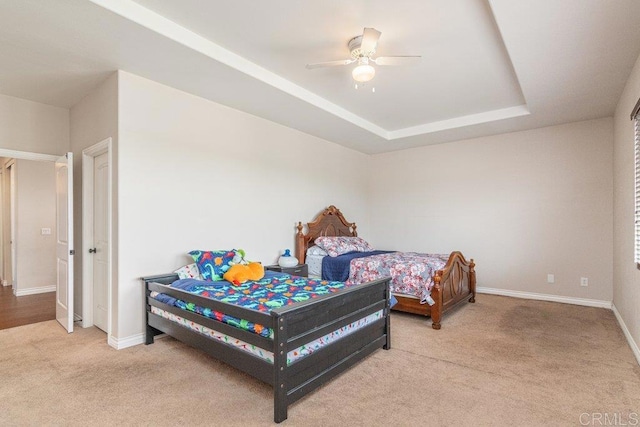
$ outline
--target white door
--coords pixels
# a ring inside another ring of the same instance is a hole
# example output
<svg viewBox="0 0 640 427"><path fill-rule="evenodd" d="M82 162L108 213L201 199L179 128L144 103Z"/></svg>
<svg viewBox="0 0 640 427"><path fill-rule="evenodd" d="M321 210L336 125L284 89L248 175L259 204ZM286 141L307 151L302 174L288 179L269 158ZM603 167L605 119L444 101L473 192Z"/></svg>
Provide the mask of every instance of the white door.
<svg viewBox="0 0 640 427"><path fill-rule="evenodd" d="M73 160L72 153L67 153L67 155L59 158L56 162L55 168L56 172L56 190L57 246L56 250L57 262L56 314L56 318L69 333L73 332L73 211Z"/></svg>
<svg viewBox="0 0 640 427"><path fill-rule="evenodd" d="M4 196L6 192L4 185L4 175L2 170L0 167L0 276L4 281L0 286L7 284L6 279L4 262L5 256L5 235L6 231L4 225L4 218L6 215L6 209L4 203Z"/></svg>
<svg viewBox="0 0 640 427"><path fill-rule="evenodd" d="M4 268L3 285L6 286L10 286L12 281L11 276L11 210L10 195L11 193L10 188L11 170L9 165L7 165L6 173L4 175L4 180L2 184L3 190L2 206L3 214L2 226L3 230L3 264Z"/></svg>
<svg viewBox="0 0 640 427"><path fill-rule="evenodd" d="M93 256L93 301L94 325L106 332L108 331L108 298L109 238L108 221L107 217L108 203L108 152L94 158L94 173L93 212L94 217L93 226L93 238L94 246L90 249L90 253L84 256Z"/></svg>
<svg viewBox="0 0 640 427"><path fill-rule="evenodd" d="M17 275L17 262L16 251L17 241L16 234L17 226L16 221L17 217L16 212L16 165L14 162L10 167L9 171L10 179L10 271L8 275L10 283L13 287L14 294L16 293L17 285L17 280L15 280Z"/></svg>

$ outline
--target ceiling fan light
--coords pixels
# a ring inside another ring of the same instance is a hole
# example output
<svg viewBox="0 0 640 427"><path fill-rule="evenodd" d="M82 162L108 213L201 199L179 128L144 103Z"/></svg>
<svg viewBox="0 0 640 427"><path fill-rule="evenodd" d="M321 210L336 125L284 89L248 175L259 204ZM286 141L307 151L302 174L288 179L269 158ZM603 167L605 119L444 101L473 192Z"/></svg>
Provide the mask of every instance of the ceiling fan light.
<svg viewBox="0 0 640 427"><path fill-rule="evenodd" d="M367 82L373 79L375 75L375 69L373 66L366 64L361 64L353 69L352 74L353 79L358 82Z"/></svg>

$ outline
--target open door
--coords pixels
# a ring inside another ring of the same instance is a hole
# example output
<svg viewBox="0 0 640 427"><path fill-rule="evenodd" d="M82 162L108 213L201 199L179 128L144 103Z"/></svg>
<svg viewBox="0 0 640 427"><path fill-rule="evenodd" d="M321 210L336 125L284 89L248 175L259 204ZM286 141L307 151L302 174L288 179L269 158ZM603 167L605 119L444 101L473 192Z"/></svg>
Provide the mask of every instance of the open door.
<svg viewBox="0 0 640 427"><path fill-rule="evenodd" d="M69 333L73 332L73 257L74 253L73 244L73 156L71 151L57 160L55 165L56 187L57 249L56 247L57 267L56 310L56 319Z"/></svg>

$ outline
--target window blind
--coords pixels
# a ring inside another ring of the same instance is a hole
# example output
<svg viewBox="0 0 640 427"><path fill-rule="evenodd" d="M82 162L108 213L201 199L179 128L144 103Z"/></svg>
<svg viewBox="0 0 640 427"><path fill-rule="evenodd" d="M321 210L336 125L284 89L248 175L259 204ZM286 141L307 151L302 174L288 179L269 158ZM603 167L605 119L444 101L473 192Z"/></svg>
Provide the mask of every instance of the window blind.
<svg viewBox="0 0 640 427"><path fill-rule="evenodd" d="M634 184L635 198L635 211L634 222L635 220L634 242L635 246L634 251L634 261L640 270L640 118L640 99L638 99L631 113L631 118L634 122L634 154L635 180Z"/></svg>
<svg viewBox="0 0 640 427"><path fill-rule="evenodd" d="M631 116L634 121L634 139L635 177L635 186L634 184L635 192L635 245L634 260L639 269L640 267L640 121L638 109L634 107L634 114Z"/></svg>

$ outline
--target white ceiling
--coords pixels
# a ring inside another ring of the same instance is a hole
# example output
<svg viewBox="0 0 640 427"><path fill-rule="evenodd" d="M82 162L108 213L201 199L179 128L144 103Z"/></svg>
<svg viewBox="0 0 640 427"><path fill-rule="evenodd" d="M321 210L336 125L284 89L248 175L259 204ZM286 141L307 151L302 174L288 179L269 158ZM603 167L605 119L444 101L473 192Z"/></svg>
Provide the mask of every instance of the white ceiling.
<svg viewBox="0 0 640 427"><path fill-rule="evenodd" d="M0 93L53 105L71 107L115 70L122 69L369 154L612 115L629 73L640 53L640 6L636 0L354 0L301 1L291 0L254 1L150 0L4 0L0 2ZM376 55L422 55L420 65L407 67L378 67L374 80L356 91L351 80L351 66L307 70L304 64L349 58L347 42L366 26L382 31Z"/></svg>

